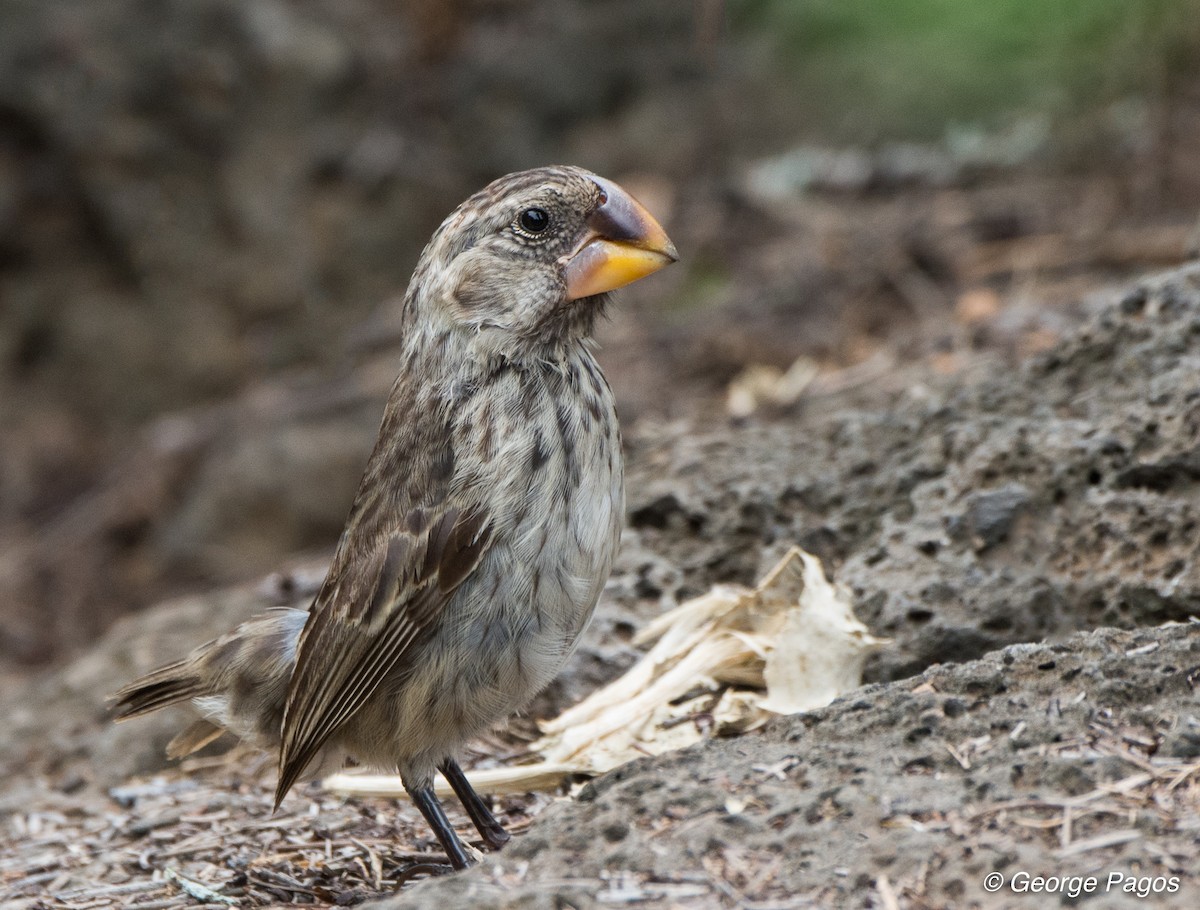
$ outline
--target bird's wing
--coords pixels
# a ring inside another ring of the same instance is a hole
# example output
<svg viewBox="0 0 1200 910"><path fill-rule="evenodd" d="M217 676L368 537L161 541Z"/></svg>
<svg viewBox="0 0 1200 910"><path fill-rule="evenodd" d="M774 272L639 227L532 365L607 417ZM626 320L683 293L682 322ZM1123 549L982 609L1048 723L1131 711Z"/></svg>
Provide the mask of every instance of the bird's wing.
<svg viewBox="0 0 1200 910"><path fill-rule="evenodd" d="M491 522L484 509L459 502L428 508L414 508L364 540L352 538L349 530L313 606L299 643L281 730L280 774L276 792L276 806L332 734L358 711L461 584L472 573L491 543Z"/></svg>

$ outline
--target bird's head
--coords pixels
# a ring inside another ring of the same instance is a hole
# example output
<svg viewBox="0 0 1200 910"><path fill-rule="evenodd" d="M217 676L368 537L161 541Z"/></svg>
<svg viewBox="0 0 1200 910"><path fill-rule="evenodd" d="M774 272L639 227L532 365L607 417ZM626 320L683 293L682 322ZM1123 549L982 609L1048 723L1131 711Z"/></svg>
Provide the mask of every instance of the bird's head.
<svg viewBox="0 0 1200 910"><path fill-rule="evenodd" d="M656 271L677 259L676 249L656 220L619 185L578 167L558 166L520 172L499 179L466 201L442 223L421 257L406 301L411 315L451 332L472 334L476 346L490 352L508 355L576 342L588 336L608 292Z"/></svg>

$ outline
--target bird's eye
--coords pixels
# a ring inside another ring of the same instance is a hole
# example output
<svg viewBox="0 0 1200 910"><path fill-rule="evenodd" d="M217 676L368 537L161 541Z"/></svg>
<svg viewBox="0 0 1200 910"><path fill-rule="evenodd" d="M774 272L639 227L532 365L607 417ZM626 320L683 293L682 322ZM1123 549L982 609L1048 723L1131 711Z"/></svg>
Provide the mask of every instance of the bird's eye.
<svg viewBox="0 0 1200 910"><path fill-rule="evenodd" d="M543 208L531 207L521 212L518 218L518 223L521 229L530 234L540 234L548 228L550 223L550 216Z"/></svg>

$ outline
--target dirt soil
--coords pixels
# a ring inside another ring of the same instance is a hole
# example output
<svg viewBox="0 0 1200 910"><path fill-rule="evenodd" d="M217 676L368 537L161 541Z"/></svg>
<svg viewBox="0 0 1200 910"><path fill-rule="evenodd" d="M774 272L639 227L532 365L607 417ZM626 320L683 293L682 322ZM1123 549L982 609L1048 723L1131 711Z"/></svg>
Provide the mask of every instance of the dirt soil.
<svg viewBox="0 0 1200 910"><path fill-rule="evenodd" d="M1196 906L1200 896L1200 628L1197 491L1200 470L1200 268L1190 266L1112 293L1058 343L1015 366L1006 357L983 355L951 375L913 366L857 388L744 422L639 422L629 435L629 525L620 562L577 659L530 714L552 713L633 659L629 639L643 619L717 581L752 580L795 541L818 554L855 593L859 617L894 644L868 665L868 686L817 712L779 720L759 732L629 764L558 800L537 796L502 800L499 807L521 837L467 873L393 891L398 870L433 847L414 809L381 800L335 800L313 786L288 798L278 818L269 816L270 763L242 752L165 769L160 750L181 718L167 715L117 727L106 723L102 696L129 678L273 602L302 602L320 576L320 561L267 581L174 601L121 622L76 663L7 690L0 701L7 722L0 744L0 810L4 815L0 903L11 908L176 907L226 897L241 906L353 904L382 897L376 906L901 907L1038 906L1089 899L1089 907ZM517 754L527 720L477 750L482 763ZM1030 892L1038 876L1082 877L1052 896ZM992 872L1004 877L998 893L984 891Z"/></svg>

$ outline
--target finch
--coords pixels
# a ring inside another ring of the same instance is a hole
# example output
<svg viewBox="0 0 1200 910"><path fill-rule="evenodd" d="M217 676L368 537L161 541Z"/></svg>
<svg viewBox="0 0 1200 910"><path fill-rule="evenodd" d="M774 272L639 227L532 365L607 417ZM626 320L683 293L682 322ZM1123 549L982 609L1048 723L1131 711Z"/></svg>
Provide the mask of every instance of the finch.
<svg viewBox="0 0 1200 910"><path fill-rule="evenodd" d="M497 850L510 837L467 781L454 756L462 745L526 704L557 675L589 622L617 552L624 508L621 442L612 393L591 352L591 335L611 291L676 262L676 249L655 219L619 185L579 168L560 165L510 174L468 199L441 224L420 257L403 303L399 369L374 447L326 577L309 610L273 609L113 695L119 720L188 700L205 717L171 742L169 755L188 754L227 730L280 756L275 807L299 778L337 769L348 756L365 765L396 771L457 870L472 862L431 788L435 770L442 770L487 846Z"/></svg>

